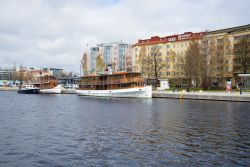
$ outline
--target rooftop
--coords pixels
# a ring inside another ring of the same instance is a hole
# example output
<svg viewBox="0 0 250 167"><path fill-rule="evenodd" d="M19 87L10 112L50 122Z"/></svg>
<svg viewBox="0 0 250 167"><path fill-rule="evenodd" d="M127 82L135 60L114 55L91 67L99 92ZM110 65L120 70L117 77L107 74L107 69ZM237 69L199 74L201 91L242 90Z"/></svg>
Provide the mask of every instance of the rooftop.
<svg viewBox="0 0 250 167"><path fill-rule="evenodd" d="M133 46L148 45L153 44L164 43L178 41L188 40L195 39L199 39L203 37L206 33L207 32L199 32L195 33L191 32L186 32L182 34L177 34L163 37L155 36L154 36L149 39L138 40L138 42Z"/></svg>
<svg viewBox="0 0 250 167"><path fill-rule="evenodd" d="M212 35L212 34L227 33L232 33L236 31L247 30L249 30L250 32L250 24L246 24L248 25L244 25L235 27L228 28L217 30L212 31L208 31L207 34Z"/></svg>

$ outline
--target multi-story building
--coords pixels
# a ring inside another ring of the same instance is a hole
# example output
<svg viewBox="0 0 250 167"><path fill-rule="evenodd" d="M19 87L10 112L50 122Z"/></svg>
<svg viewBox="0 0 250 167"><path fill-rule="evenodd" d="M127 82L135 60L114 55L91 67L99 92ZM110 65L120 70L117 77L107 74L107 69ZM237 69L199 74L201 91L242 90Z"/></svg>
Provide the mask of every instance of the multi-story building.
<svg viewBox="0 0 250 167"><path fill-rule="evenodd" d="M143 73L143 66L142 57L150 54L151 50L155 46L159 48L159 51L161 56L161 60L166 62L165 63L164 62L165 66L162 71L160 77L164 79L167 79L176 78L177 72L177 66L178 62L177 61L179 57L184 55L189 46L190 43L194 41L200 42L205 33L206 32L191 33L193 32L184 32L186 33L162 37L156 36L149 38L151 39L138 40L138 42L137 43L133 45L133 69L135 69L138 71Z"/></svg>
<svg viewBox="0 0 250 167"><path fill-rule="evenodd" d="M88 69L90 73L95 73L99 71L100 71L100 64L102 64L107 67L107 65L111 64L112 66L113 71L122 71L127 70L128 67L131 66L131 58L132 54L131 49L131 45L121 42L114 42L116 43L111 43L99 44L95 46L90 48L89 50L85 51L85 53L90 60L91 61L86 61L86 66L89 67ZM104 69L102 68L102 70L106 70ZM91 63L90 64L90 65L87 64ZM102 62L99 61L101 60Z"/></svg>
<svg viewBox="0 0 250 167"><path fill-rule="evenodd" d="M219 85L220 86L224 86L226 81L230 81L237 82L238 75L239 73L243 73L238 66L238 65L234 60L236 57L235 53L234 55L235 46L237 46L240 39L244 36L250 36L250 25L243 25L245 26L241 26L223 29L212 31L207 32L205 36L203 37L202 42L202 46L201 44L203 54L206 55L208 64L208 76L211 80L213 82ZM250 71L250 66L249 69Z"/></svg>
<svg viewBox="0 0 250 167"><path fill-rule="evenodd" d="M54 75L56 77L60 77L63 72L63 69L57 68L43 68L43 71L47 72L51 75Z"/></svg>
<svg viewBox="0 0 250 167"><path fill-rule="evenodd" d="M96 59L98 55L99 51L99 47L91 47L90 50L88 58L90 59L90 70L91 72L95 72L96 68Z"/></svg>
<svg viewBox="0 0 250 167"><path fill-rule="evenodd" d="M7 68L1 69L0 67L0 80L13 80L14 78L15 72L16 74L16 69L11 68Z"/></svg>

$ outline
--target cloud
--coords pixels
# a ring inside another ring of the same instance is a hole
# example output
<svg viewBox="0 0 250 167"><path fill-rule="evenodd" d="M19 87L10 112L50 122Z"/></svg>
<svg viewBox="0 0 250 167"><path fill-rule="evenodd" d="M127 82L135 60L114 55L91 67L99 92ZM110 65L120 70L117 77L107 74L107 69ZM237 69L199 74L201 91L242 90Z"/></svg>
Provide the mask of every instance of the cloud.
<svg viewBox="0 0 250 167"><path fill-rule="evenodd" d="M12 65L14 63L28 66L45 67L47 66L65 68L67 70L79 71L80 60L83 52L86 48L87 44L90 46L98 43L120 41L134 43L139 39L148 38L154 35L164 36L170 34L181 33L187 31L197 31L212 30L240 25L249 24L250 20L250 10L248 10L250 3L248 0L241 0L241 2L234 0L229 1L223 0L214 0L206 1L192 0L188 1L182 0L174 0L176 1L164 0L97 0L88 1L80 0L64 0L60 1L52 0L11 0L2 0L0 8L0 67Z"/></svg>

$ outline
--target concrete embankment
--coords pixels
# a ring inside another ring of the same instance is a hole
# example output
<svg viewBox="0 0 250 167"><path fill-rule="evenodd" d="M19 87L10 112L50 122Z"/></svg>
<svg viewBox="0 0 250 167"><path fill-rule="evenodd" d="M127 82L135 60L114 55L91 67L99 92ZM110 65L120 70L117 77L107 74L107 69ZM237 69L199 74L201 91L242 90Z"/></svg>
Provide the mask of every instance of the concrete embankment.
<svg viewBox="0 0 250 167"><path fill-rule="evenodd" d="M241 95L238 93L222 93L198 92L175 92L157 91L153 91L152 96L154 98L165 98L184 99L189 99L202 100L206 100L225 101L233 101L246 102L250 102L250 94L248 93L246 93Z"/></svg>
<svg viewBox="0 0 250 167"><path fill-rule="evenodd" d="M76 94L76 93L75 89L62 89L62 94Z"/></svg>
<svg viewBox="0 0 250 167"><path fill-rule="evenodd" d="M17 91L19 89L16 87L0 87L0 91Z"/></svg>

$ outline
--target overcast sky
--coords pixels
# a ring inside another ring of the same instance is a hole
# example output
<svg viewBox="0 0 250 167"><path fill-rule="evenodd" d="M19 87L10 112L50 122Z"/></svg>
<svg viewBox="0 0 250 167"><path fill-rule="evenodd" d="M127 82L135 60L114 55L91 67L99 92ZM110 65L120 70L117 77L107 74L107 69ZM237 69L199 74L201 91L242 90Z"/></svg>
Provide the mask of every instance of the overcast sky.
<svg viewBox="0 0 250 167"><path fill-rule="evenodd" d="M156 35L163 36L191 31L195 32L199 31L212 30L248 24L250 23L250 1L248 0L160 0L93 0L0 0L0 67L12 67L14 63L28 67L57 67L72 71L78 72L83 51L85 50L87 45L92 46L98 43L121 41L131 43L135 43L139 39L149 38Z"/></svg>

